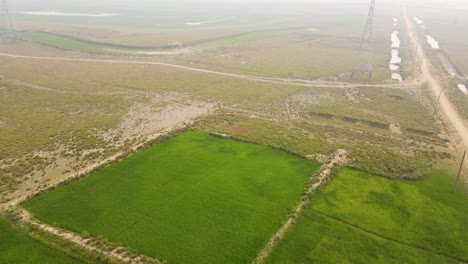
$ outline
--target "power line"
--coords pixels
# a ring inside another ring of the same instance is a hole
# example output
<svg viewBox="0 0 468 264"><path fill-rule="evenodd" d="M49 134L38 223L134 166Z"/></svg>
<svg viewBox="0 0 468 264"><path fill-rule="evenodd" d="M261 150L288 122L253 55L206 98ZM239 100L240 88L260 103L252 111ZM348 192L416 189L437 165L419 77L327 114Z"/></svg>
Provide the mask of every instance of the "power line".
<svg viewBox="0 0 468 264"><path fill-rule="evenodd" d="M465 150L462 158L460 166L456 180L454 188L454 192L456 192L458 183L459 183L461 173L466 154L467 151Z"/></svg>
<svg viewBox="0 0 468 264"><path fill-rule="evenodd" d="M1 38L12 39L16 39L17 37L17 33L14 26L9 12L8 5L8 1L6 0L2 0L2 2L0 16L1 21L0 22L0 36Z"/></svg>
<svg viewBox="0 0 468 264"><path fill-rule="evenodd" d="M372 78L373 66L373 32L374 18L375 0L371 0L370 8L368 14L367 22L362 36L361 38L360 45L358 53L354 67L351 75L351 79L357 76L362 74L370 79Z"/></svg>

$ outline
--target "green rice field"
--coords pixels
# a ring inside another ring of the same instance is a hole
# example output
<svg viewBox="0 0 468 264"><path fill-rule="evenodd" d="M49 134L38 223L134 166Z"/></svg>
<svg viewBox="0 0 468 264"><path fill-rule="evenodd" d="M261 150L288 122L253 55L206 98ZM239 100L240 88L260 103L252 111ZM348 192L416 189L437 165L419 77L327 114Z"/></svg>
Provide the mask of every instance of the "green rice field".
<svg viewBox="0 0 468 264"><path fill-rule="evenodd" d="M175 263L222 263L228 260L232 263L249 263L263 247L299 199L308 179L319 167L318 163L265 146L255 145L212 136L201 132L186 132L136 154L120 162L99 171L81 180L45 193L22 204L41 220L67 229L102 237L113 242L121 243L149 256Z"/></svg>
<svg viewBox="0 0 468 264"><path fill-rule="evenodd" d="M50 248L31 238L14 227L8 222L0 218L0 264L13 264L17 263L26 264L49 264L53 263L70 264L75 264L82 263L60 252Z"/></svg>
<svg viewBox="0 0 468 264"><path fill-rule="evenodd" d="M461 190L453 194L453 178L442 173L434 173L417 182L408 182L400 180L391 180L344 168L323 192L313 199L310 206L270 257L267 263L464 263L468 262L468 209L468 199Z"/></svg>

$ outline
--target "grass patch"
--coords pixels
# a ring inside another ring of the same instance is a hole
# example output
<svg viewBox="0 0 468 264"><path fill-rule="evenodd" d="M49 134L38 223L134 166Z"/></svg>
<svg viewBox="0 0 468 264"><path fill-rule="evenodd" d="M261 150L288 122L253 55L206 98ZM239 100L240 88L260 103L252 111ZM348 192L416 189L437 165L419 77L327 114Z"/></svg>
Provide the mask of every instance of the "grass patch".
<svg viewBox="0 0 468 264"><path fill-rule="evenodd" d="M60 252L50 248L42 244L28 236L16 228L6 220L0 218L0 263L45 264L53 263L74 264L82 263Z"/></svg>
<svg viewBox="0 0 468 264"><path fill-rule="evenodd" d="M105 91L134 91L179 92L195 96L199 99L220 101L229 104L238 104L244 102L251 102L266 103L270 103L289 96L306 88L290 85L265 83L239 79L171 68L162 66L149 66L143 65L137 66L129 64L107 64L86 62L82 64L74 62L49 62L45 64L41 61L28 60L27 64L17 60L4 60L0 65L0 71L11 78L15 78L43 86L66 91L82 91L86 92Z"/></svg>
<svg viewBox="0 0 468 264"><path fill-rule="evenodd" d="M441 160L453 158L449 153L429 148L424 148L420 145L393 137L384 137L375 133L360 131L343 127L332 127L330 121L323 125L306 122L301 119L277 122L256 117L252 117L220 111L216 114L200 119L196 126L197 130L211 131L232 136L239 139L264 145L268 145L302 155L308 155L319 153L329 155L339 148L347 149L349 153L349 166L357 169L388 178L401 178L415 180L420 178L430 170L432 165Z"/></svg>
<svg viewBox="0 0 468 264"><path fill-rule="evenodd" d="M24 40L30 41L42 44L48 46L62 49L71 50L79 50L83 52L96 53L109 53L106 49L110 48L104 45L100 45L88 43L74 39L59 35L42 32L28 31L24 31L26 32L21 32L21 38Z"/></svg>
<svg viewBox="0 0 468 264"><path fill-rule="evenodd" d="M251 261L283 220L300 196L310 175L318 169L319 164L269 147L249 144L215 137L199 132L187 132L136 154L121 162L106 168L82 180L43 194L25 203L24 206L41 219L68 229L103 237L114 242L122 243L147 255L161 259L167 259L172 263L219 263L225 259L233 263L244 263Z"/></svg>
<svg viewBox="0 0 468 264"><path fill-rule="evenodd" d="M55 151L58 144L65 146L75 153L94 148L107 147L107 143L100 134L119 125L121 117L127 112L130 103L119 95L94 95L68 94L32 89L19 85L0 80L0 120L1 124L0 129L0 193L13 190L26 176L30 176L35 171L43 171L46 165L53 163L53 157L44 157L34 154L34 151Z"/></svg>
<svg viewBox="0 0 468 264"><path fill-rule="evenodd" d="M176 45L157 46L153 47L120 45L111 43L104 43L88 39L82 39L73 36L69 36L65 34L36 31L23 31L20 35L22 40L40 44L50 47L65 50L78 51L88 53L95 53L113 55L121 55L146 56L143 54L138 55L138 52L151 51L164 51L170 49L177 49Z"/></svg>
<svg viewBox="0 0 468 264"><path fill-rule="evenodd" d="M302 95L306 97L323 94L325 100L320 101L315 104L303 107L305 113L316 112L323 114L330 114L334 116L345 117L366 120L379 123L386 124L387 128L390 123L396 123L400 125L401 129L414 129L424 131L430 133L437 133L438 129L434 123L432 115L433 111L419 89L386 89L364 88L356 89L327 89L327 93L311 90Z"/></svg>
<svg viewBox="0 0 468 264"><path fill-rule="evenodd" d="M177 63L184 63L184 61L195 62L202 68L239 73L244 74L280 77L305 78L310 79L333 75L338 75L349 70L353 64L355 52L353 50L323 46L317 44L309 45L299 42L287 35L283 36L257 40L233 41L230 46L224 47L220 50L213 50L203 53L184 54L178 57L181 61Z"/></svg>
<svg viewBox="0 0 468 264"><path fill-rule="evenodd" d="M129 106L128 102L120 96L110 95L90 95L84 96L80 94L64 94L47 91L41 91L10 83L0 80L0 86L6 85L0 93L0 114L5 125L0 130L0 159L24 155L38 149L54 149L57 143L65 144L71 140L82 149L98 147L101 139L93 135L95 131L105 131L118 125L121 117L125 114Z"/></svg>
<svg viewBox="0 0 468 264"><path fill-rule="evenodd" d="M468 201L462 191L453 194L453 178L441 173L433 173L416 182L408 182L400 180L389 180L346 168L341 171L323 193L312 199L311 204L292 231L285 238L269 260L270 263L305 263L309 262L330 263L457 263L468 260L468 244L466 223L468 219Z"/></svg>

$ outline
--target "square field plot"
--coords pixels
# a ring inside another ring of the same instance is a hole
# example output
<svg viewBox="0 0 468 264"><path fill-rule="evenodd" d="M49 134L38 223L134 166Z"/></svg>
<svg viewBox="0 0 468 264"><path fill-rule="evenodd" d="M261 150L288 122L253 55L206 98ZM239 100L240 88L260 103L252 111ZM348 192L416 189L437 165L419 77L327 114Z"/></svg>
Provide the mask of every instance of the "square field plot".
<svg viewBox="0 0 468 264"><path fill-rule="evenodd" d="M319 167L318 163L267 147L224 139L197 132L186 132L173 138L147 149L76 182L45 193L26 202L24 206L43 221L78 232L87 232L95 236L101 236L111 241L121 243L146 255L174 263L248 263L254 258L282 222L299 199L308 179Z"/></svg>
<svg viewBox="0 0 468 264"><path fill-rule="evenodd" d="M418 263L432 264L447 263L468 263L468 200L463 191L453 192L453 178L443 173L433 173L416 182L409 182L401 180L391 180L344 168L324 191L313 198L310 205L291 230L280 243L266 263Z"/></svg>

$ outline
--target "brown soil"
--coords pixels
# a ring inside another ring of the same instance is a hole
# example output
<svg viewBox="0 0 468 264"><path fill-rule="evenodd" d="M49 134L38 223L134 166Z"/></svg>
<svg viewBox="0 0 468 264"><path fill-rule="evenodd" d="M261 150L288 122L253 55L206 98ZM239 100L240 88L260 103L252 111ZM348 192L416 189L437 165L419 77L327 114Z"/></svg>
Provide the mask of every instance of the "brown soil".
<svg viewBox="0 0 468 264"><path fill-rule="evenodd" d="M389 128L393 134L394 133L400 135L402 134L400 126L398 123L391 123L389 126Z"/></svg>
<svg viewBox="0 0 468 264"><path fill-rule="evenodd" d="M231 134L240 135L250 134L256 131L252 128L236 125L238 126L234 126L226 127L225 130Z"/></svg>
<svg viewBox="0 0 468 264"><path fill-rule="evenodd" d="M429 59L425 50L420 48L417 53L417 56L420 62L422 59L421 72L421 78L422 82L426 82L429 84L430 90L436 101L440 94L439 104L436 106L440 117L448 127L448 130L452 132L452 140L457 148L459 148L459 153L467 149L468 149L468 129L466 125L466 121L460 116L447 95L445 89L441 84L436 74L434 74L434 68ZM405 23L409 33L410 39L414 46L418 43L423 43L424 40L420 40L413 24L409 18L406 9L404 10L405 18ZM468 162L465 162L465 170L468 170Z"/></svg>
<svg viewBox="0 0 468 264"><path fill-rule="evenodd" d="M22 55L18 54L0 53L0 56L10 58L20 59L52 61L86 62L96 62L114 64L126 64L147 65L151 65L169 67L184 70L229 77L267 83L285 84L289 85L309 87L334 88L355 88L364 87L387 88L391 88L400 89L406 87L413 87L418 85L418 83L407 81L396 84L375 84L353 83L340 82L316 80L293 79L287 78L278 78L259 76L232 73L209 70L167 63L146 61L121 60L109 59L92 59L76 58L56 57L34 56Z"/></svg>
<svg viewBox="0 0 468 264"><path fill-rule="evenodd" d="M192 122L196 118L209 113L214 109L216 105L192 100L173 94L169 95L158 95L154 97L152 102L144 105L134 105L123 119L119 127L106 132L103 137L108 139L109 143L115 146L122 146L126 140L137 139L131 149L135 150L146 143L152 141L158 137L178 128L184 127ZM57 150L53 152L43 153L38 154L56 158L56 163L50 165L45 169L46 173L43 177L38 171L34 177L30 177L23 182L18 189L11 193L6 195L8 202L0 205L0 209L16 205L26 199L31 195L35 194L69 179L78 177L106 164L116 161L124 154L123 151L118 151L113 155L103 159L99 158L90 162L80 169L74 169L80 164L79 157L71 158L65 158L60 155L65 146L57 146ZM78 156L82 157L91 151L101 151L98 149L86 150ZM156 110L151 107L162 102L166 104ZM118 143L110 140L117 135L119 139ZM140 120L140 122L135 122L135 120Z"/></svg>
<svg viewBox="0 0 468 264"><path fill-rule="evenodd" d="M108 242L105 247L96 245L101 243L93 243L92 244L93 240L84 237L76 233L70 231L66 231L49 225L41 222L33 217L29 212L25 210L21 210L20 214L22 222L28 223L36 227L45 232L49 233L62 239L69 241L86 249L90 251L97 252L110 258L111 259L115 259L125 263L138 264L153 264L162 263L161 261L147 257L148 256L137 255L128 251L124 248L120 246L116 246L109 247L110 243Z"/></svg>

